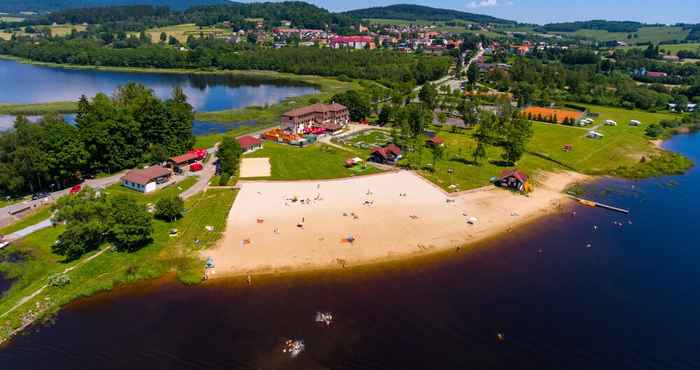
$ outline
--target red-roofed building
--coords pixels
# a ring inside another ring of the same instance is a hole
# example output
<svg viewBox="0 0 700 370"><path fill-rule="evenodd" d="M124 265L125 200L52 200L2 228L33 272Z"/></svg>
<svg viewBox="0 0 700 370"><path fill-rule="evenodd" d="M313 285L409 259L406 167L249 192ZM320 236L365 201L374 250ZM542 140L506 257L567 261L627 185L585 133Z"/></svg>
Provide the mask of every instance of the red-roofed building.
<svg viewBox="0 0 700 370"><path fill-rule="evenodd" d="M336 36L330 39L330 47L337 49L341 48L362 49L375 49L374 40L371 36Z"/></svg>
<svg viewBox="0 0 700 370"><path fill-rule="evenodd" d="M443 146L444 144L444 140L441 138L437 136L433 136L435 137L430 138L427 140L426 141L426 145L430 147L439 146Z"/></svg>
<svg viewBox="0 0 700 370"><path fill-rule="evenodd" d="M392 142L384 147L378 147L373 150L370 156L369 160L377 163L388 164L392 165L401 159L402 155L401 149Z"/></svg>
<svg viewBox="0 0 700 370"><path fill-rule="evenodd" d="M282 128L293 133L302 134L308 129L315 127L330 127L337 128L337 126L344 127L349 121L349 112L347 107L336 103L330 104L322 104L318 103L313 105L297 109L284 113L281 118L281 122Z"/></svg>
<svg viewBox="0 0 700 370"><path fill-rule="evenodd" d="M178 166L190 164L194 162L199 159L198 154L192 151L181 155L172 157L167 161L170 163L175 166Z"/></svg>
<svg viewBox="0 0 700 370"><path fill-rule="evenodd" d="M252 136L246 135L248 136L243 136L237 139L244 153L248 153L263 148L263 145L261 140Z"/></svg>
<svg viewBox="0 0 700 370"><path fill-rule="evenodd" d="M511 170L503 170L499 179L497 180L496 185L513 189L516 189L520 191L524 191L529 178L525 173L517 169Z"/></svg>
<svg viewBox="0 0 700 370"><path fill-rule="evenodd" d="M167 182L170 178L172 174L170 170L164 167L156 165L143 169L129 170L121 179L122 185L129 188L145 193L151 192L157 190L157 184L161 184Z"/></svg>

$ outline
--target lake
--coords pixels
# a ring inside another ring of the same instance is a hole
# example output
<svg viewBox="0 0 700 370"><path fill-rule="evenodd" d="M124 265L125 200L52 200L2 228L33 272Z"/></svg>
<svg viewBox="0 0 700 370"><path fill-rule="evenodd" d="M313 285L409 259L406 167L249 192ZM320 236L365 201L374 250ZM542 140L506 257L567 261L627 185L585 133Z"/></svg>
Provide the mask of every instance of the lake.
<svg viewBox="0 0 700 370"><path fill-rule="evenodd" d="M279 102L286 98L314 93L319 89L308 85L272 79L250 78L221 74L202 74L134 73L48 67L21 63L14 61L0 59L0 85L8 88L0 89L0 103L40 103L62 101L77 101L82 94L91 97L100 92L111 94L116 88L129 82L137 82L149 87L161 98L168 98L174 86L181 86L196 111L217 111L252 106L262 106Z"/></svg>
<svg viewBox="0 0 700 370"><path fill-rule="evenodd" d="M382 266L254 279L254 288L247 287L243 279L219 281L189 288L168 280L146 282L75 302L57 315L54 325L33 328L0 351L0 369L36 369L380 369L700 369L698 338L700 331L700 244L694 239L700 227L696 210L700 208L700 170L695 168L685 175L638 181L607 179L589 185L586 196L632 210L630 215L573 205L532 225L460 252ZM700 134L674 137L666 146L690 156L697 164L700 159ZM280 346L286 338L304 338L307 349L294 360L281 353ZM328 327L314 323L314 313L318 311L333 311L336 323Z"/></svg>
<svg viewBox="0 0 700 370"><path fill-rule="evenodd" d="M253 120L238 122L210 122L198 120L194 120L192 123L192 131L193 135L198 136L213 134L223 133L227 131L245 126L255 125L257 121ZM10 115L0 115L0 132L6 131L12 128L17 117ZM65 121L71 124L75 124L76 114L63 114ZM36 122L40 120L41 116L25 116L31 122Z"/></svg>

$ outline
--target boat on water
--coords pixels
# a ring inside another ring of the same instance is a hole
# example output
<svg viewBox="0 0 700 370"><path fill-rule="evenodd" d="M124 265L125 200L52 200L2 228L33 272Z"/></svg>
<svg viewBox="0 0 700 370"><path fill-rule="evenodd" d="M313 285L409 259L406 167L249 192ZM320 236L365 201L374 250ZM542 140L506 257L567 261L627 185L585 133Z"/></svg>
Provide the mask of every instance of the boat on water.
<svg viewBox="0 0 700 370"><path fill-rule="evenodd" d="M332 323L333 319L333 317L332 313L326 312L317 312L316 315L315 321L318 323L323 323L327 325L328 326Z"/></svg>
<svg viewBox="0 0 700 370"><path fill-rule="evenodd" d="M291 358L295 358L305 349L305 345L303 340L294 340L290 339L285 342L283 347L282 352L289 354Z"/></svg>

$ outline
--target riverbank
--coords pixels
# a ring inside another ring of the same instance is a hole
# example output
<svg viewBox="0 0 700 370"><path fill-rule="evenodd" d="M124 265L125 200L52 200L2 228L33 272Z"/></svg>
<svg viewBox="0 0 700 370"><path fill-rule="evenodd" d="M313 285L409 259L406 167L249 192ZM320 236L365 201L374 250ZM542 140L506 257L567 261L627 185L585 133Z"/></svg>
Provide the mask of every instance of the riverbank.
<svg viewBox="0 0 700 370"><path fill-rule="evenodd" d="M570 172L548 173L540 175L537 189L526 197L493 186L456 194L449 194L412 172L403 171L340 180L283 182L263 181L241 182L239 195L229 213L226 231L216 247L201 253L202 257L212 257L217 267L210 271L210 277L215 278L254 274L281 273L344 267L390 261L458 248L504 233L558 210L568 198L561 192L576 182L587 181L588 177Z"/></svg>

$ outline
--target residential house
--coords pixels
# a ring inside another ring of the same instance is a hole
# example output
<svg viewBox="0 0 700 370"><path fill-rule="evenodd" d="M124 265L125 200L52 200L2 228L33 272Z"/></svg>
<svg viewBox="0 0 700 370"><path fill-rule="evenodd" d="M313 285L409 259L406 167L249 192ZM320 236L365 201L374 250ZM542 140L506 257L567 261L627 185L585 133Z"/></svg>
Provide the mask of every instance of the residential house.
<svg viewBox="0 0 700 370"><path fill-rule="evenodd" d="M259 149L263 149L263 144L261 140L255 137L248 135L241 137L237 139L241 148L244 153L249 153Z"/></svg>
<svg viewBox="0 0 700 370"><path fill-rule="evenodd" d="M336 36L331 38L330 47L336 49L342 48L359 49L374 49L375 47L373 38L369 36Z"/></svg>
<svg viewBox="0 0 700 370"><path fill-rule="evenodd" d="M397 162L402 158L401 149L393 143L391 143L383 147L378 147L373 150L370 156L369 160L376 163L386 164L393 165Z"/></svg>
<svg viewBox="0 0 700 370"><path fill-rule="evenodd" d="M145 193L149 193L154 191L157 189L157 185L167 182L170 178L172 174L170 170L164 167L156 165L143 169L137 169L128 171L121 179L122 186Z"/></svg>

